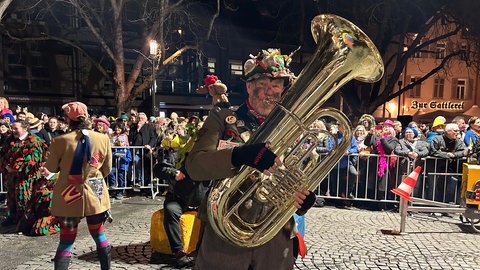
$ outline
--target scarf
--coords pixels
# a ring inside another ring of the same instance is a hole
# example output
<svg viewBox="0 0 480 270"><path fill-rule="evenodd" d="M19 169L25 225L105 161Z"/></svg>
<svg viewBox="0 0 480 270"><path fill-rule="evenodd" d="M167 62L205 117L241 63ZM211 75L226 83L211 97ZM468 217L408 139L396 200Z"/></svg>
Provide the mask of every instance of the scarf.
<svg viewBox="0 0 480 270"><path fill-rule="evenodd" d="M83 182L82 177L82 169L84 160L86 154L88 162L91 160L90 143L87 130L81 130L82 137L80 139L77 144L72 163L69 175L68 176L68 182L71 184L79 184Z"/></svg>
<svg viewBox="0 0 480 270"><path fill-rule="evenodd" d="M264 117L257 113L253 108L249 102L247 98L246 103L247 107L249 112L257 119L259 123L263 123L263 121L267 118L265 117Z"/></svg>

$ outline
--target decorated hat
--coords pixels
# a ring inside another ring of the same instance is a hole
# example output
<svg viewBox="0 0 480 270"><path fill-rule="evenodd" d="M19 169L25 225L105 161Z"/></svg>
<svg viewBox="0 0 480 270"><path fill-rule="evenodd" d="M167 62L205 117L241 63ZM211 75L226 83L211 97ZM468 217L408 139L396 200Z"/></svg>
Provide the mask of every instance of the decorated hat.
<svg viewBox="0 0 480 270"><path fill-rule="evenodd" d="M394 124L392 120L388 119L386 121L385 120L383 124L384 126L387 125L393 127L394 127Z"/></svg>
<svg viewBox="0 0 480 270"><path fill-rule="evenodd" d="M77 121L78 121L80 116L81 117L87 118L88 116L88 111L87 107L84 103L78 102L69 102L71 103L63 104L62 108L65 114L70 120Z"/></svg>
<svg viewBox="0 0 480 270"><path fill-rule="evenodd" d="M30 118L28 121L29 124L31 129L39 128L37 127L40 126L43 122L43 121L35 117L34 118Z"/></svg>
<svg viewBox="0 0 480 270"><path fill-rule="evenodd" d="M13 123L15 120L14 115L13 117L13 113L10 109L6 108L5 108L0 111L0 118L3 119L7 119L11 122L9 123Z"/></svg>
<svg viewBox="0 0 480 270"><path fill-rule="evenodd" d="M245 79L248 81L254 80L262 76L266 76L274 78L288 78L289 80L294 79L294 75L288 68L291 61L291 55L283 55L280 53L280 49L276 49L270 48L271 49L263 50L255 56L250 53L250 58L244 64L244 69Z"/></svg>
<svg viewBox="0 0 480 270"><path fill-rule="evenodd" d="M93 120L95 124L101 123L105 124L107 128L110 127L110 123L109 122L106 118L100 117L98 118L96 118Z"/></svg>

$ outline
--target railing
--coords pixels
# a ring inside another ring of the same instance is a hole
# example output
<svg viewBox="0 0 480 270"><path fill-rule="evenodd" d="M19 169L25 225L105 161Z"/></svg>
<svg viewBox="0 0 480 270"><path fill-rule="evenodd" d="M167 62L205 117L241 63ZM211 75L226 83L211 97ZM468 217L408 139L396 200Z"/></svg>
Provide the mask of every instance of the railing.
<svg viewBox="0 0 480 270"><path fill-rule="evenodd" d="M142 146L132 146L120 147L112 147L113 153L117 149L124 149L131 152L131 160L129 163L127 170L118 170L122 165L121 163L122 157L114 154L112 162L116 165L107 179L107 183L110 191L122 192L124 190L141 189L150 189L152 198L154 198L161 192L163 188L167 187L166 181L163 181L154 175L153 168L156 161L155 156L152 157L152 152ZM123 179L126 181L121 181Z"/></svg>
<svg viewBox="0 0 480 270"><path fill-rule="evenodd" d="M327 178L323 180L317 190L318 197L333 199L357 201L384 202L398 203L399 198L389 191L396 188L402 181L417 165L422 166L422 171L412 192L414 197L448 203L460 204L459 196L462 173L462 165L465 159L455 160L448 160L430 157L412 161L408 158L395 156L385 156L388 168L383 177L378 174L380 155L368 154L363 158L356 154L345 156L347 162L340 162L332 169ZM160 179L153 174L153 166L156 161L148 150L141 146L129 146L127 147L113 147L113 149L126 149L131 152L132 160L125 172L112 170L112 178L105 178L111 192L136 189L149 189L153 199L169 185L167 179ZM6 193L6 187L2 176L0 173L0 193ZM113 161L118 169L121 165L119 157L114 157ZM119 183L122 176L125 180L123 184ZM353 164L353 166L343 166L346 164Z"/></svg>
<svg viewBox="0 0 480 270"><path fill-rule="evenodd" d="M421 160L412 160L406 157L401 157L394 155L385 155L385 161L388 167L382 176L379 172L380 156L373 154L365 155L363 158L356 154L346 156L347 162L340 162L332 169L328 177L322 181L317 190L318 197L329 199L398 203L399 197L389 191L399 186L405 177L411 173L415 166L421 166L422 170L420 175L414 188L412 196L424 199L456 204L460 204L459 198L462 173L462 164L467 160L463 159L448 160L431 157L422 158Z"/></svg>

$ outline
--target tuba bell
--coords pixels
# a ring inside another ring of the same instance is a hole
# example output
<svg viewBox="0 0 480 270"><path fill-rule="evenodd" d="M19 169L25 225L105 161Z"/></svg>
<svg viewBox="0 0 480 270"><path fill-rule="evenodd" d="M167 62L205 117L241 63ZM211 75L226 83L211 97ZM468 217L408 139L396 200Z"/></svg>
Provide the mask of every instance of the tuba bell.
<svg viewBox="0 0 480 270"><path fill-rule="evenodd" d="M311 23L311 31L317 46L312 59L302 71L298 78L288 90L266 120L251 137L247 144L269 142L275 154L283 157L283 165L274 175L267 177L254 168L243 166L235 177L216 181L208 196L208 218L213 229L224 240L238 246L251 247L262 245L274 237L297 210L294 205L295 192L303 189L314 190L344 155L351 144L352 134L350 121L341 111L331 108L319 108L328 99L343 85L353 79L369 83L377 82L382 76L384 70L382 58L371 40L356 26L345 19L335 15L326 14L316 16ZM331 117L344 127L343 138L325 157L314 161L310 155L315 148L319 131L310 128L313 122L322 117ZM305 140L313 141L306 149Z"/></svg>

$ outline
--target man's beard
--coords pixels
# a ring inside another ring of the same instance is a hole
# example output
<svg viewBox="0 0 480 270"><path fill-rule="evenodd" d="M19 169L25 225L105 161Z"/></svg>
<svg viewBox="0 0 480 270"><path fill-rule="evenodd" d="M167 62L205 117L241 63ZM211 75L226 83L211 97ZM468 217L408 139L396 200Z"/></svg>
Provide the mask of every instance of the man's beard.
<svg viewBox="0 0 480 270"><path fill-rule="evenodd" d="M276 96L269 96L262 99L259 97L258 92L259 94L259 89L255 89L253 95L252 100L251 98L250 103L256 112L260 115L265 117L268 116L275 107L277 102L280 100L280 95Z"/></svg>

